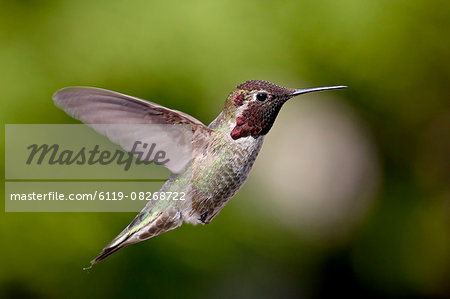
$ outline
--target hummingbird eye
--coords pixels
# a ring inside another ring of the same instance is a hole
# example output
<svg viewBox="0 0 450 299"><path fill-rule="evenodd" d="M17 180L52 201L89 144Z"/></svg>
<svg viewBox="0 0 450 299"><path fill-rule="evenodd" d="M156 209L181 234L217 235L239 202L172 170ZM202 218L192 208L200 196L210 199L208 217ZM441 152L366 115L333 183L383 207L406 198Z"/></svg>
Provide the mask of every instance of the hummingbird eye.
<svg viewBox="0 0 450 299"><path fill-rule="evenodd" d="M263 92L259 93L256 96L257 100L263 102L261 101L265 101L266 100L268 96L267 93Z"/></svg>

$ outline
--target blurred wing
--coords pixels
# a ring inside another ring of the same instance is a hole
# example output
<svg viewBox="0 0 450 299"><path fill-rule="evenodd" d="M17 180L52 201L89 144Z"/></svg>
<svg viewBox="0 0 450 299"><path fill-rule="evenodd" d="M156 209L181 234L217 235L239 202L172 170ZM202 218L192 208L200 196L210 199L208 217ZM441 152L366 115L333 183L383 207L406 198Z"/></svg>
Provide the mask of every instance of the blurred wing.
<svg viewBox="0 0 450 299"><path fill-rule="evenodd" d="M210 129L193 117L180 111L172 110L156 104L123 94L103 89L88 87L68 87L57 91L53 96L55 104L73 117L89 125L100 133L105 135L112 141L122 146L125 150L130 151L134 148L143 153L142 157L146 157L146 153L150 148L136 147L136 141L149 144L156 144L159 150L164 150L170 159L164 166L174 173L180 173L190 161L192 157L192 135L207 135Z"/></svg>

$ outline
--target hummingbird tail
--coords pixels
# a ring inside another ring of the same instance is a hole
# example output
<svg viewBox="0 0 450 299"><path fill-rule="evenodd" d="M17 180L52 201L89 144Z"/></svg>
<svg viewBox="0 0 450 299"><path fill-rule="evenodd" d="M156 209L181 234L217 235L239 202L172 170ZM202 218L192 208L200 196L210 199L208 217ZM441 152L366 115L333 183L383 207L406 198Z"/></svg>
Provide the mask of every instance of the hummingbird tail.
<svg viewBox="0 0 450 299"><path fill-rule="evenodd" d="M93 260L91 261L91 265L93 265L101 261L119 250L127 246L128 245L138 242L135 238L129 238L133 236L133 232L129 230L129 227L128 227L121 232L116 238L103 249L99 256L98 256Z"/></svg>
<svg viewBox="0 0 450 299"><path fill-rule="evenodd" d="M91 265L98 263L119 250L127 246L153 237L170 230L174 229L182 224L181 212L172 208L170 208L162 212L149 213L145 210L141 211L131 223L109 244L104 248L98 257L91 261Z"/></svg>
<svg viewBox="0 0 450 299"><path fill-rule="evenodd" d="M92 265L93 265L101 261L119 250L132 243L129 243L127 244L122 243L113 247L108 247L104 248L100 255L90 262L91 264Z"/></svg>
<svg viewBox="0 0 450 299"><path fill-rule="evenodd" d="M139 238L136 238L135 233L139 233L139 229L135 228L136 224L139 223L140 215L142 214L138 214L134 220L113 240L103 249L99 256L98 256L90 262L92 266L93 265L103 260L114 253L128 245L136 243L140 241Z"/></svg>

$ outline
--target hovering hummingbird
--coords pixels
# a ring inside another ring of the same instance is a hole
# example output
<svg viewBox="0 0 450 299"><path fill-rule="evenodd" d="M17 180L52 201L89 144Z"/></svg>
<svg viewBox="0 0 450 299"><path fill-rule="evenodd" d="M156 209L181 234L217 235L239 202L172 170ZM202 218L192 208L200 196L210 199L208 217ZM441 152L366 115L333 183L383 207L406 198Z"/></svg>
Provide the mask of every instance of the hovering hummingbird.
<svg viewBox="0 0 450 299"><path fill-rule="evenodd" d="M237 192L246 181L251 168L262 146L264 138L271 128L281 108L286 101L301 94L329 90L346 88L346 86L337 86L301 89L284 88L269 82L258 80L250 80L239 85L228 95L223 109L216 119L207 126L190 115L130 96L103 89L88 87L72 87L64 88L56 92L53 97L55 104L73 117L87 124L176 124L189 125L192 131L192 158L190 166L182 172L178 173L173 172L158 192L182 192L186 194L187 201L149 201L131 223L110 243L106 246L98 257L91 261L92 266L124 247L153 237L181 226L184 222L194 224L208 224ZM162 138L170 138L170 136L158 136Z"/></svg>

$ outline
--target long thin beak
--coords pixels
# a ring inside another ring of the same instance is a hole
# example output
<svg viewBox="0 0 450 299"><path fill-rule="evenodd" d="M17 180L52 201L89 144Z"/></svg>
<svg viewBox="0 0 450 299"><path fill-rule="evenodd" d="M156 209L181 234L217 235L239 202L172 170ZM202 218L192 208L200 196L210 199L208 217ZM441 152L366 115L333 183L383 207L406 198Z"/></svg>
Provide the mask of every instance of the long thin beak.
<svg viewBox="0 0 450 299"><path fill-rule="evenodd" d="M329 87L320 87L314 88L300 89L296 89L295 92L289 95L291 97L297 96L303 94L312 92L316 92L330 90L347 88L347 86L331 86Z"/></svg>

